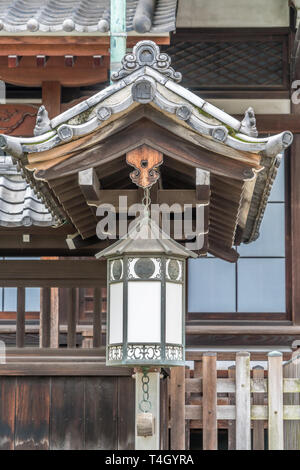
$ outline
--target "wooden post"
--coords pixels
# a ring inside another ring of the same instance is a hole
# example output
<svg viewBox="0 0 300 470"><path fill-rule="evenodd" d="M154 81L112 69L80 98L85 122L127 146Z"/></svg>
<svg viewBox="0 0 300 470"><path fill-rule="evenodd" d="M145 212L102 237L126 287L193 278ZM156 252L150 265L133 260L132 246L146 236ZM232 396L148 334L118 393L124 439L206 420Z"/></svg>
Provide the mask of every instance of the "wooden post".
<svg viewBox="0 0 300 470"><path fill-rule="evenodd" d="M51 294L50 292L51 301L50 324L50 347L53 348L58 348L59 346L59 288L51 288Z"/></svg>
<svg viewBox="0 0 300 470"><path fill-rule="evenodd" d="M284 420L284 450L300 450L300 420ZM300 350L294 353L291 360L283 366L283 376L286 378L293 378L300 379ZM300 407L300 393L284 393L283 400L284 398L284 405L292 405Z"/></svg>
<svg viewBox="0 0 300 470"><path fill-rule="evenodd" d="M235 420L228 420L228 450L235 450L236 448L236 425ZM228 378L231 379L235 380L236 373L235 370L235 365L233 365L228 367ZM235 397L235 393L230 393L229 395L228 393L229 399L229 405L235 405L236 403Z"/></svg>
<svg viewBox="0 0 300 470"><path fill-rule="evenodd" d="M251 450L251 419L250 396L250 353L242 351L236 354L236 450Z"/></svg>
<svg viewBox="0 0 300 470"><path fill-rule="evenodd" d="M95 288L94 291L94 301L93 322L93 347L97 348L101 346L101 337L102 309L102 305L101 288Z"/></svg>
<svg viewBox="0 0 300 470"><path fill-rule="evenodd" d="M48 113L49 118L51 119L56 116L60 114L61 100L61 85L59 81L46 81L42 83L42 101Z"/></svg>
<svg viewBox="0 0 300 470"><path fill-rule="evenodd" d="M50 334L51 322L50 318L51 312L51 290L48 286L40 289L40 348L50 348Z"/></svg>
<svg viewBox="0 0 300 470"><path fill-rule="evenodd" d="M218 446L217 435L217 381L216 360L217 356L216 353L208 352L203 354L202 358L203 360L203 450L217 450Z"/></svg>
<svg viewBox="0 0 300 470"><path fill-rule="evenodd" d="M68 348L75 348L76 346L76 316L77 294L77 289L75 288L69 288L68 291L68 312L67 316L68 320L67 343Z"/></svg>
<svg viewBox="0 0 300 470"><path fill-rule="evenodd" d="M282 359L282 352L275 351L268 354L268 407L269 411L268 416L268 424L269 436L268 440L269 444L269 450L283 450L283 382Z"/></svg>
<svg viewBox="0 0 300 470"><path fill-rule="evenodd" d="M17 290L17 314L16 335L16 346L21 348L24 347L25 343L25 287L18 287Z"/></svg>
<svg viewBox="0 0 300 470"><path fill-rule="evenodd" d="M171 370L171 438L171 450L185 450L185 367L172 367Z"/></svg>
<svg viewBox="0 0 300 470"><path fill-rule="evenodd" d="M139 407L140 402L143 398L142 381L143 373L139 371L135 372L136 390L136 408L135 431L135 450L160 450L160 370L148 373L149 379L149 399L151 403L151 408L148 413L142 413ZM151 418L150 413L151 413L154 423L153 434L145 437L138 435L137 425L138 421L137 418L144 417L146 423L148 417Z"/></svg>
<svg viewBox="0 0 300 470"><path fill-rule="evenodd" d="M253 420L253 450L264 450L264 420ZM264 381L264 368L258 364L257 366L253 367L253 380L257 380ZM264 393L253 393L253 405L264 405Z"/></svg>

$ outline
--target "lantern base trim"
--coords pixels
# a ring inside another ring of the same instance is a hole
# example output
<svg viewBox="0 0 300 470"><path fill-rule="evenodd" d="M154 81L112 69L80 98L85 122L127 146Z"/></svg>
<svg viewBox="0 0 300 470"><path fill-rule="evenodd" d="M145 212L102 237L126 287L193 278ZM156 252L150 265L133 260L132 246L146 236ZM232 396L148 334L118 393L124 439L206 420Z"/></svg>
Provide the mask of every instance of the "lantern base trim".
<svg viewBox="0 0 300 470"><path fill-rule="evenodd" d="M184 349L182 345L178 345L166 344L164 350L161 344L136 344L127 344L127 348L125 348L126 354L126 358L124 355L124 350L123 345L108 345L107 352L107 365L125 365L127 366L144 365L173 366L177 365L180 366L184 365L185 360L184 353Z"/></svg>

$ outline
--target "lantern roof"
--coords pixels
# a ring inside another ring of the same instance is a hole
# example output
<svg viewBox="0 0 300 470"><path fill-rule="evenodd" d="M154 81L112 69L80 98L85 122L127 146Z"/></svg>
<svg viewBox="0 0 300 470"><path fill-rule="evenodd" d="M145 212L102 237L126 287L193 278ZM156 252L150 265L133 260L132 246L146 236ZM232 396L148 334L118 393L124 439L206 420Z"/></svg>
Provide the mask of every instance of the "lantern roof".
<svg viewBox="0 0 300 470"><path fill-rule="evenodd" d="M116 242L107 248L96 254L96 258L109 258L117 255L132 254L146 254L151 253L160 254L164 253L168 255L178 256L188 258L190 257L197 258L197 254L191 251L175 241L163 231L160 228L154 220L148 215L146 210L133 224L133 225L125 235Z"/></svg>

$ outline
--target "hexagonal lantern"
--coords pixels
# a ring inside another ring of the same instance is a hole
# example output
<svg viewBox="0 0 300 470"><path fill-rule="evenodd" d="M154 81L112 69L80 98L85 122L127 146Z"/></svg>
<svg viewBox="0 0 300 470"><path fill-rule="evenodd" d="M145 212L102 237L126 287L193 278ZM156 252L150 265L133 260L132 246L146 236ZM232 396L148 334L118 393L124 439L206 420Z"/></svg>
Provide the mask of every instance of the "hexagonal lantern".
<svg viewBox="0 0 300 470"><path fill-rule="evenodd" d="M107 272L108 301L107 334L107 365L146 366L173 366L184 365L185 359L184 347L185 339L185 272L186 258L198 256L168 237L149 216L145 213L128 233L117 242L96 255L97 258L106 258L108 267Z"/></svg>

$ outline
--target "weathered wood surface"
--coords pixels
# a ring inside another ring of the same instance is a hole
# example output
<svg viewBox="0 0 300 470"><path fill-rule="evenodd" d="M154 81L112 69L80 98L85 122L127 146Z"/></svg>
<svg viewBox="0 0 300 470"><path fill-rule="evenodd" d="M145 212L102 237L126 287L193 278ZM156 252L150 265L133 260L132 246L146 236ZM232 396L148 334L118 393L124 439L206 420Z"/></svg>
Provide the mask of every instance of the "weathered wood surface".
<svg viewBox="0 0 300 470"><path fill-rule="evenodd" d="M98 260L80 260L0 260L0 286L7 287L63 287L72 287L76 286L89 287L97 287L106 285L106 263Z"/></svg>
<svg viewBox="0 0 300 470"><path fill-rule="evenodd" d="M264 421L254 421L253 426L253 450L264 450ZM253 380L258 381L257 388L262 388L265 392L264 369L262 366L255 366L253 369ZM264 394L256 392L253 395L253 405L264 405Z"/></svg>
<svg viewBox="0 0 300 470"><path fill-rule="evenodd" d="M268 370L269 374L268 379L268 411L269 417L268 422L269 424L268 429L269 431L268 436L269 450L283 450L283 388L282 365L282 354L276 351L268 354Z"/></svg>
<svg viewBox="0 0 300 470"><path fill-rule="evenodd" d="M297 393L293 390L294 393L290 393L290 381L300 380L300 356L299 352L295 352L291 361L283 365L284 389L285 393L283 398L284 410L286 406L297 406L300 411L300 392ZM284 420L284 450L300 450L300 420Z"/></svg>
<svg viewBox="0 0 300 470"><path fill-rule="evenodd" d="M251 449L251 420L250 397L250 354L244 351L237 353L236 358L236 450L247 450Z"/></svg>
<svg viewBox="0 0 300 470"><path fill-rule="evenodd" d="M203 362L203 450L217 450L218 445L217 436L217 384L216 377L217 379L216 366L216 353L204 353L202 358Z"/></svg>
<svg viewBox="0 0 300 470"><path fill-rule="evenodd" d="M171 370L170 384L171 402L171 450L185 450L185 367L173 367Z"/></svg>
<svg viewBox="0 0 300 470"><path fill-rule="evenodd" d="M236 425L235 420L228 420L228 450L235 450L236 448ZM235 383L235 365L233 365L228 368L228 376L229 380L233 380ZM228 395L229 399L229 403L230 405L234 405L236 404L235 397L235 389L233 392Z"/></svg>
<svg viewBox="0 0 300 470"><path fill-rule="evenodd" d="M19 377L15 378L5 377L0 377L0 449L44 450L49 449L73 449L102 450L133 449L134 443L134 395L131 391L135 384L131 377L99 377ZM124 398L120 397L124 391Z"/></svg>
<svg viewBox="0 0 300 470"><path fill-rule="evenodd" d="M17 312L16 333L16 343L17 347L24 347L25 339L25 287L18 287L17 292Z"/></svg>

